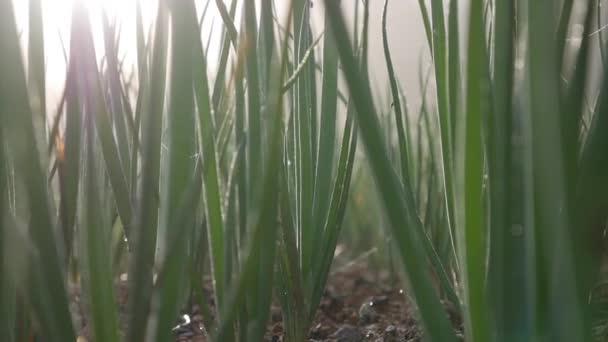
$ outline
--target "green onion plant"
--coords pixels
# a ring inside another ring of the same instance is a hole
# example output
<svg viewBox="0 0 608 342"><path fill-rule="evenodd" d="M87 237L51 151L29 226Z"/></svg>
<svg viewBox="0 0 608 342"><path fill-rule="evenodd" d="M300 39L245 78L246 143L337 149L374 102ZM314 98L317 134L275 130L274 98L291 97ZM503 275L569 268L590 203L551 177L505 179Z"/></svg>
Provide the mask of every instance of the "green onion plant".
<svg viewBox="0 0 608 342"><path fill-rule="evenodd" d="M427 341L602 341L608 337L603 259L608 208L608 87L603 0L445 0L418 1L431 67L419 69L422 107L410 109L392 50L400 41L389 34L391 1L384 0L380 36L370 36L370 0L355 0L351 7L334 0L184 1L160 0L150 28L143 23L143 1L136 1L133 21L122 24L103 11L100 23L101 41L96 41L90 7L78 0L72 4L71 27L64 51L66 65L64 89L56 104L47 98L47 38L41 0L29 0L27 35L21 35L12 0L0 0L0 329L3 341L75 341L82 332L78 313L83 309L94 341L170 341L178 315L196 305L201 312L205 333L213 341L264 341L273 302L282 307L285 342L306 342L327 283L340 236L375 236L378 249L390 243L391 271L402 276ZM134 33L132 72L118 49L128 29ZM386 93L371 88L370 80L380 73L387 76ZM370 39L381 39L383 51L369 51ZM371 53L382 53L383 65L371 65ZM363 222L361 207L369 210L375 224ZM361 205L361 196L379 199L374 205ZM208 13L217 8L218 19Z"/></svg>

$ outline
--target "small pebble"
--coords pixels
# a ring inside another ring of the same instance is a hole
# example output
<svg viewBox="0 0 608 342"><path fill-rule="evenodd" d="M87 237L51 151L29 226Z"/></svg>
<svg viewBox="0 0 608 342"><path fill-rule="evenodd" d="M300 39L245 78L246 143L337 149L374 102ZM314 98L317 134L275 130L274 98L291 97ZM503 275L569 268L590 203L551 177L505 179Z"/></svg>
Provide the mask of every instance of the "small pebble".
<svg viewBox="0 0 608 342"><path fill-rule="evenodd" d="M391 325L387 326L384 332L384 342L397 342L397 330L395 326Z"/></svg>
<svg viewBox="0 0 608 342"><path fill-rule="evenodd" d="M369 329L366 334L365 337L368 340L373 340L376 336L375 332L373 330L375 329Z"/></svg>
<svg viewBox="0 0 608 342"><path fill-rule="evenodd" d="M194 333L191 331L184 331L186 332L180 333L180 337L183 338L190 338L194 336Z"/></svg>
<svg viewBox="0 0 608 342"><path fill-rule="evenodd" d="M376 322L379 318L379 315L376 310L374 306L374 302L369 300L364 302L361 306L359 310L359 322L366 325L372 323Z"/></svg>
<svg viewBox="0 0 608 342"><path fill-rule="evenodd" d="M177 328L173 330L175 334L181 337L184 336L189 333L192 333L190 329L187 327L177 327Z"/></svg>
<svg viewBox="0 0 608 342"><path fill-rule="evenodd" d="M321 340L325 340L325 339L329 334L330 336L331 328L328 324L319 323L313 327L310 331L310 338Z"/></svg>
<svg viewBox="0 0 608 342"><path fill-rule="evenodd" d="M364 336L358 328L351 325L345 324L338 329L331 337L337 342L359 342L363 341Z"/></svg>
<svg viewBox="0 0 608 342"><path fill-rule="evenodd" d="M382 295L378 296L375 296L371 298L370 302L372 302L374 306L377 305L382 305L388 302L388 296Z"/></svg>

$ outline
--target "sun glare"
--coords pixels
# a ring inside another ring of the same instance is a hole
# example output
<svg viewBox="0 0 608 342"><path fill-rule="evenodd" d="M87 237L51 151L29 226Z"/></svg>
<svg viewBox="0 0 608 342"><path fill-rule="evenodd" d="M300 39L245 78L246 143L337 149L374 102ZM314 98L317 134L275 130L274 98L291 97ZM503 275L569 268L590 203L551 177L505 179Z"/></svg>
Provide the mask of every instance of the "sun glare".
<svg viewBox="0 0 608 342"><path fill-rule="evenodd" d="M136 6L139 1L142 13L142 19L145 32L151 26L156 15L159 0L41 0L43 15L47 86L47 96L48 104L52 106L62 93L66 72L66 54L69 55L70 30L72 8L76 1L84 4L88 10L96 51L100 61L104 52L102 24L102 14L106 13L111 23L115 23L120 35L118 50L119 57L127 67L134 68L136 59ZM29 0L13 0L14 10L18 27L21 37L22 49L27 55L28 19ZM213 17L218 15L215 6L209 6L202 29L202 35L206 36L212 31L211 26L219 24L219 20L213 20ZM197 11L200 16L206 0L196 0ZM213 43L208 50L211 54L215 53Z"/></svg>

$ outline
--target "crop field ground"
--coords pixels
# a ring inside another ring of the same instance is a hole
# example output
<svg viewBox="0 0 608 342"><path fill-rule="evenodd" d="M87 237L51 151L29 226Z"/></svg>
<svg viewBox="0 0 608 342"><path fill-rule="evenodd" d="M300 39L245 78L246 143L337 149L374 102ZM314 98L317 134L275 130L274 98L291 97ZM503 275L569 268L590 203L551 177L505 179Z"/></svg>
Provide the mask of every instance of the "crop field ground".
<svg viewBox="0 0 608 342"><path fill-rule="evenodd" d="M395 70L402 62L391 54L401 41L386 30L393 0L352 0L352 7L335 0L158 0L149 26L144 18L147 0L131 1L133 18L121 23L82 0L73 0L63 18L70 30L60 44L66 66L60 90L49 83L49 34L41 0L0 0L0 341L18 341L286 341L422 341L443 342L608 341L608 122L607 13L605 0L418 0L429 63L419 66L420 99L408 98L402 78ZM370 41L381 41L384 63L379 68L370 64ZM130 68L119 48L126 31L134 37L128 48L134 59ZM381 30L370 30L370 8L382 7ZM27 2L27 12L20 18L14 8L19 1ZM380 74L389 81L380 90L371 86ZM61 93L57 101L47 98L50 89ZM322 16L310 14L320 5Z"/></svg>

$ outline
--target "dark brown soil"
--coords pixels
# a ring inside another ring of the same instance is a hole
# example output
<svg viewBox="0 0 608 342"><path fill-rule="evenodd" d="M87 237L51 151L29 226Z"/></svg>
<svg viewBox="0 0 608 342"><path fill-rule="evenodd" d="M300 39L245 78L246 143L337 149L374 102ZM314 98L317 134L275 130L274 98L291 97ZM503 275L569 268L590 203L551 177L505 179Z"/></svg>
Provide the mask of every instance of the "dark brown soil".
<svg viewBox="0 0 608 342"><path fill-rule="evenodd" d="M309 335L310 341L328 341L347 342L370 341L378 342L405 341L412 342L421 340L422 333L414 317L414 307L410 305L403 290L386 272L373 272L365 265L357 265L335 272L331 275ZM175 333L176 341L186 342L198 342L207 341L202 323L202 317L197 307L193 307L189 314L192 323L179 328ZM265 340L275 342L283 341L283 327L280 307L272 306L271 318ZM81 327L80 334L83 342L90 338L90 330L80 308L77 290L71 290L74 301L73 309L77 322ZM118 287L120 308L121 330L125 329L126 283L122 281ZM452 317L455 325L460 326L457 317Z"/></svg>
<svg viewBox="0 0 608 342"><path fill-rule="evenodd" d="M421 333L412 313L413 306L409 305L403 290L395 282L390 280L387 274L376 274L363 266L355 266L343 271L332 274L324 294L318 311L310 332L309 338L318 341L420 341ZM280 340L280 334L275 334L275 340Z"/></svg>

